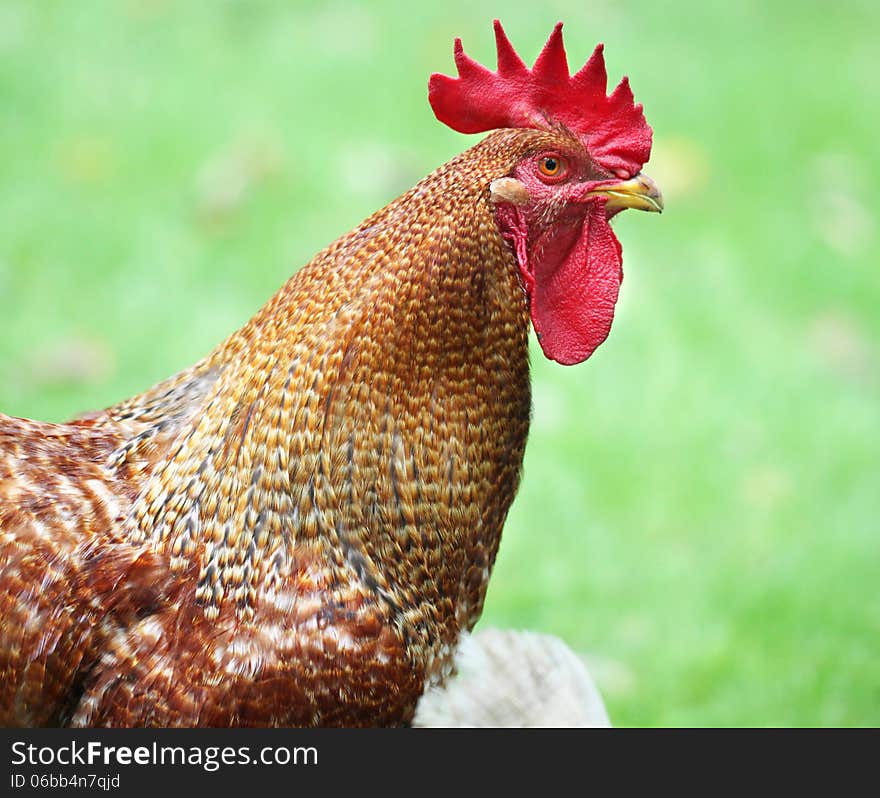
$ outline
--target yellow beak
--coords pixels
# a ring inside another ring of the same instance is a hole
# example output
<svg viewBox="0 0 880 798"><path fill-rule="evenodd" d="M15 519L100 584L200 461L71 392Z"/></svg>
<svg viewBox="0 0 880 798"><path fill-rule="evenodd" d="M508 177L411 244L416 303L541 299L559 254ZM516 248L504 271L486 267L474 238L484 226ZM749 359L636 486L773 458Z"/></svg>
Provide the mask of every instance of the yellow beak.
<svg viewBox="0 0 880 798"><path fill-rule="evenodd" d="M607 197L606 208L610 210L617 210L630 208L653 212L662 212L664 206L661 192L653 180L643 173L639 174L629 180L607 185L590 192L587 196L596 195L602 195Z"/></svg>

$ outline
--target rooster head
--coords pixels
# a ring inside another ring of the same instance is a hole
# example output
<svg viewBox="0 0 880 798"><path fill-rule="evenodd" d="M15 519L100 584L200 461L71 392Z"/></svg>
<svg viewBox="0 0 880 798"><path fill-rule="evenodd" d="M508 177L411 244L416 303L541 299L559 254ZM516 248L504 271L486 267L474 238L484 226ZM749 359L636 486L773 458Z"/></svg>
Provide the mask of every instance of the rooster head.
<svg viewBox="0 0 880 798"><path fill-rule="evenodd" d="M540 345L548 358L567 365L585 361L609 334L622 277L622 251L608 221L625 207L660 212L664 206L655 183L640 171L650 155L652 132L625 79L606 97L607 80L601 43L578 73L570 76L562 36L562 24L558 23L531 70L523 63L496 19L497 72L493 72L464 54L460 39L454 43L458 78L434 73L429 82L429 100L438 119L459 132L472 133L508 128L531 130L517 149L516 162L487 186L499 229L514 251Z"/></svg>

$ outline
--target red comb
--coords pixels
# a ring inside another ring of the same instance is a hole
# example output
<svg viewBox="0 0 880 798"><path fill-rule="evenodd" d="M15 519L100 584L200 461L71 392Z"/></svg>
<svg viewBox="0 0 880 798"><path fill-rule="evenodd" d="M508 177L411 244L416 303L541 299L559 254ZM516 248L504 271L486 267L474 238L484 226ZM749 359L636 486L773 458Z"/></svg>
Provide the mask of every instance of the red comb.
<svg viewBox="0 0 880 798"><path fill-rule="evenodd" d="M607 79L602 44L598 45L584 66L574 75L570 75L562 37L562 22L557 24L531 70L526 66L509 41L499 21L494 20L498 68L493 72L464 53L460 38L455 40L454 55L459 78L433 73L429 83L429 101L438 119L461 133L475 133L500 128L546 128L553 123L561 123L585 140L593 158L609 171L634 176L650 156L652 132L645 120L641 104L635 104L626 76L610 95L606 96Z"/></svg>

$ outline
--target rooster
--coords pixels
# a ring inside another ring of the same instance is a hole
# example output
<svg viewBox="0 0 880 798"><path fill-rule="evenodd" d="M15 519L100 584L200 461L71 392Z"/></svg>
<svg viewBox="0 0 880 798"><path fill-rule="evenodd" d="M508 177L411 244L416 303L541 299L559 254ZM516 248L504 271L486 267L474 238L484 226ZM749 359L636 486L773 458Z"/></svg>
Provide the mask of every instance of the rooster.
<svg viewBox="0 0 880 798"><path fill-rule="evenodd" d="M494 131L315 256L244 326L196 365L129 400L63 425L0 417L0 725L157 726L397 725L410 723L421 693L449 677L458 640L479 618L506 514L517 491L530 417L529 322L546 357L564 364L584 362L609 333L622 276L621 248L608 221L623 208L661 211L661 194L641 170L651 151L651 131L625 80L607 97L602 47L571 77L558 24L531 70L525 65L496 20L497 72L480 65L454 43L458 77L434 74L428 96L438 120L463 133Z"/></svg>

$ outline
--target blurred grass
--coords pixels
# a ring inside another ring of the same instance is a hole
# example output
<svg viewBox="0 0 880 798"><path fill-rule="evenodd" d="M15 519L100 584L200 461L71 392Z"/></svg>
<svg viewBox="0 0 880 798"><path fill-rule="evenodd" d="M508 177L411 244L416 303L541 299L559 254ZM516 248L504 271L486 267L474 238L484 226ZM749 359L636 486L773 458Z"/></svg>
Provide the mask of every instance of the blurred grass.
<svg viewBox="0 0 880 798"><path fill-rule="evenodd" d="M66 2L5 0L0 6L0 404L6 413L57 420L129 395L193 362L249 317L297 265L472 141L436 123L425 100L428 73L451 70L451 38L461 34L470 53L492 63L491 19L499 14L524 57L533 58L556 19L565 19L570 62L579 65L601 38L612 78L627 72L655 130L655 150L648 170L665 190L668 211L660 219L630 212L618 221L627 275L612 337L585 366L564 370L534 353L535 415L522 488L508 522L483 623L549 630L588 654L615 723L646 725L875 725L880 723L880 529L880 287L875 189L880 182L880 87L876 51L880 6L868 3L700 3L507 3L457 0L417 12L411 3L164 2L157 0Z"/></svg>

